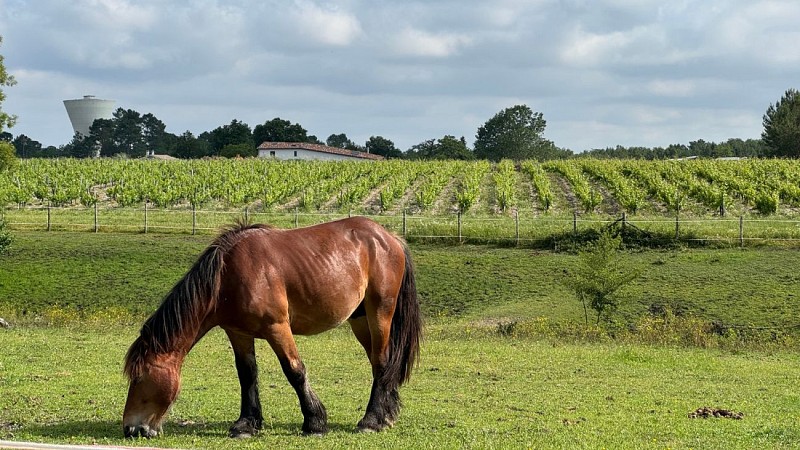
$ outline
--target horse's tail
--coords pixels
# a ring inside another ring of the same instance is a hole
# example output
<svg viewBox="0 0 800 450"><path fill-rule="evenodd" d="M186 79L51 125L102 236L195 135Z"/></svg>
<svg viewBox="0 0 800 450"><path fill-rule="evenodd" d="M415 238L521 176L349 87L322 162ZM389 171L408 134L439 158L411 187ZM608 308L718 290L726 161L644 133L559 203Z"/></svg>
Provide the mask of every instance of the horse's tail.
<svg viewBox="0 0 800 450"><path fill-rule="evenodd" d="M220 289L224 250L220 246L221 238L207 248L181 280L177 282L158 308L145 322L141 328L140 335L132 344L125 357L124 373L131 380L138 378L141 374L148 354L166 353L173 350L180 339L186 339L187 335L198 333L203 321L210 311L215 308Z"/></svg>
<svg viewBox="0 0 800 450"><path fill-rule="evenodd" d="M411 372L419 355L423 324L417 294L413 262L408 249L404 244L405 264L405 271L396 304L391 324L389 354L383 381L389 389L395 389L401 385L410 378Z"/></svg>

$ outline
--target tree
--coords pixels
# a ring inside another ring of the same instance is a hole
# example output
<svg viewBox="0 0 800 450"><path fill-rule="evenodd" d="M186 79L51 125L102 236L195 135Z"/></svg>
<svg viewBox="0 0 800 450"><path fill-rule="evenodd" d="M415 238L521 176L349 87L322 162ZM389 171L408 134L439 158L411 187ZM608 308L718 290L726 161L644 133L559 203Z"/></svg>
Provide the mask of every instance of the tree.
<svg viewBox="0 0 800 450"><path fill-rule="evenodd" d="M207 141L195 137L188 129L186 132L176 138L174 150L174 156L181 158L201 158L210 155L210 146Z"/></svg>
<svg viewBox="0 0 800 450"><path fill-rule="evenodd" d="M402 157L402 152L398 149L392 141L381 136L371 136L365 144L365 148L368 153L379 155L388 158L398 158Z"/></svg>
<svg viewBox="0 0 800 450"><path fill-rule="evenodd" d="M111 119L100 119L96 119L90 127L89 142L96 146L99 146L101 156L111 156L124 150L118 149L115 140L115 122Z"/></svg>
<svg viewBox="0 0 800 450"><path fill-rule="evenodd" d="M447 135L437 140L430 139L415 145L405 154L406 158L411 159L428 159L451 160L470 160L475 158L472 151L468 148L464 136L458 139L451 135Z"/></svg>
<svg viewBox="0 0 800 450"><path fill-rule="evenodd" d="M354 146L354 143L349 139L345 133L339 134L331 134L326 140L326 145L333 147L345 149Z"/></svg>
<svg viewBox="0 0 800 450"><path fill-rule="evenodd" d="M75 132L71 141L63 147L63 151L64 155L76 158L84 158L92 156L93 147L92 143L93 141L88 137L84 137L80 132Z"/></svg>
<svg viewBox="0 0 800 450"><path fill-rule="evenodd" d="M19 135L11 141L12 145L15 147L17 156L22 158L39 157L42 151L42 145L41 143L30 138L24 134Z"/></svg>
<svg viewBox="0 0 800 450"><path fill-rule="evenodd" d="M596 320L598 324L603 315L616 309L618 305L618 299L614 296L620 289L639 277L641 271L624 266L620 256L621 237L613 237L610 231L604 230L600 235L597 241L587 244L578 254L578 265L575 271L566 278L565 285L574 292L583 305L586 323L588 324L588 312L587 303L596 313Z"/></svg>
<svg viewBox="0 0 800 450"><path fill-rule="evenodd" d="M763 127L762 138L772 156L785 157L800 157L800 92L792 88L785 92L784 96L775 104L770 104L763 118Z"/></svg>
<svg viewBox="0 0 800 450"><path fill-rule="evenodd" d="M0 54L0 132L4 132L4 128L13 126L17 117L8 114L1 109L3 100L7 97L1 88L3 86L13 86L15 83L14 77L8 74L3 63L4 59ZM17 162L15 148L7 139L0 142L0 172L15 166ZM2 44L2 37L0 37L0 44Z"/></svg>
<svg viewBox="0 0 800 450"><path fill-rule="evenodd" d="M124 153L132 157L137 156L144 156L147 149L142 133L143 127L141 114L135 110L119 108L113 113L114 130L113 137L116 148L114 154Z"/></svg>
<svg viewBox="0 0 800 450"><path fill-rule="evenodd" d="M505 159L521 160L526 159L536 159L543 160L554 147L552 143L542 137L546 124L541 112L534 112L526 105L516 105L499 112L478 129L475 144L475 156L480 159L488 159L494 161Z"/></svg>
<svg viewBox="0 0 800 450"><path fill-rule="evenodd" d="M2 110L2 103L7 98L1 87L6 86L10 87L16 84L14 77L8 74L3 62L5 58L0 54L0 132L4 132L4 128L12 128L16 120L16 116L10 115ZM0 45L2 45L2 36L0 36Z"/></svg>
<svg viewBox="0 0 800 450"><path fill-rule="evenodd" d="M0 141L0 173L6 170L13 169L18 164L16 156L16 152L15 148L11 143L4 141Z"/></svg>
<svg viewBox="0 0 800 450"><path fill-rule="evenodd" d="M210 132L204 132L198 138L205 140L209 143L212 154L219 155L221 150L225 147L230 145L245 144L252 148L252 152L255 152L255 148L253 134L250 128L246 123L233 119L230 124L221 126L216 128Z"/></svg>
<svg viewBox="0 0 800 450"><path fill-rule="evenodd" d="M150 113L142 115L141 122L142 139L147 150L154 152L158 150L164 150L167 139L166 127L163 122Z"/></svg>
<svg viewBox="0 0 800 450"><path fill-rule="evenodd" d="M256 149L252 144L246 143L240 143L238 144L229 144L225 146L220 150L219 155L220 156L228 158L245 157L252 157L257 155Z"/></svg>
<svg viewBox="0 0 800 450"><path fill-rule="evenodd" d="M310 142L315 143L319 140L314 136L309 137L306 130L298 123L293 124L289 121L277 117L268 121L261 125L257 125L253 130L252 136L254 141L257 146L264 142Z"/></svg>

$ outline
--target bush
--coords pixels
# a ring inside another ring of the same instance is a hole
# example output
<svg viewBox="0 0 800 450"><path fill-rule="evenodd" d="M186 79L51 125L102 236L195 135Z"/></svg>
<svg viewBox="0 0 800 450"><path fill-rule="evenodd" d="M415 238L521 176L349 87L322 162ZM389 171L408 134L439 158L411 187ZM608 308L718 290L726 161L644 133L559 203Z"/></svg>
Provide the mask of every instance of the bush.
<svg viewBox="0 0 800 450"><path fill-rule="evenodd" d="M617 309L618 301L615 295L617 291L630 283L639 276L641 270L628 267L622 260L620 250L623 238L612 236L609 231L605 229L600 235L597 241L586 244L578 253L579 260L577 269L566 278L565 284L578 298L582 303L585 315L585 320L588 325L588 306L596 312L596 323L600 323L601 316Z"/></svg>
<svg viewBox="0 0 800 450"><path fill-rule="evenodd" d="M7 229L4 220L0 219L0 255L4 254L8 249L12 245L13 239L10 233Z"/></svg>
<svg viewBox="0 0 800 450"><path fill-rule="evenodd" d="M14 146L10 143L5 141L0 141L0 172L5 171L3 170L13 169L18 163L16 156L16 150Z"/></svg>

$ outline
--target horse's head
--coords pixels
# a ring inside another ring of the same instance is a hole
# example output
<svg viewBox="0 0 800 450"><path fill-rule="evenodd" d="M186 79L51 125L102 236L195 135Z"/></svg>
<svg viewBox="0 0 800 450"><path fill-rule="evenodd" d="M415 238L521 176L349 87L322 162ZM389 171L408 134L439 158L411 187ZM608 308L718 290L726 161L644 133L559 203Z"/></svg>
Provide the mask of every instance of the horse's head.
<svg viewBox="0 0 800 450"><path fill-rule="evenodd" d="M126 438L130 438L142 436L147 438L154 437L162 431L161 424L171 405L177 397L180 387L180 361L174 355L164 354L150 355L134 370L128 372L130 379L130 384L123 417L123 431Z"/></svg>

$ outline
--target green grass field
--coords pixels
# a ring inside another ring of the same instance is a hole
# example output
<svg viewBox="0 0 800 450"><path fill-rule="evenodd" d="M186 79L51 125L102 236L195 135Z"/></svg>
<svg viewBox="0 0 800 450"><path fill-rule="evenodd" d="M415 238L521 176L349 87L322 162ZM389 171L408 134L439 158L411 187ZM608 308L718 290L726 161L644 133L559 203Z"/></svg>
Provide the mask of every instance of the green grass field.
<svg viewBox="0 0 800 450"><path fill-rule="evenodd" d="M230 441L225 434L238 413L238 386L231 352L222 332L212 332L190 354L183 371L183 390L166 421L164 436L151 441L121 440L121 417L127 386L121 372L122 359L142 320L211 240L211 236L17 232L11 252L0 257L0 315L16 326L0 331L0 439L187 448L795 448L800 440L800 355L797 351L799 251L778 248L639 251L625 254L627 262L643 269L642 278L621 293L624 306L600 338L592 334L594 327L583 328L583 310L563 284L564 273L575 268L576 255L483 246L412 245L421 300L428 324L420 366L401 392L405 405L396 428L373 436L352 433L369 395L370 371L365 355L346 328L298 341L312 384L329 410L331 433L319 439L299 436L302 419L296 398L266 343L258 342L262 396L266 420L264 432L248 441ZM708 349L663 339L668 328L649 329L656 339L645 339L642 324L652 306L667 306L684 318L762 329L765 341L753 344L735 337ZM690 419L687 414L705 405L744 413L744 419ZM770 345L770 335L786 335L778 344Z"/></svg>
<svg viewBox="0 0 800 450"><path fill-rule="evenodd" d="M704 350L610 344L563 345L522 339L448 337L431 328L423 347L422 361L409 384L401 390L405 405L397 426L387 432L371 435L352 433L369 396L369 365L353 337L345 329L298 341L313 385L328 409L332 433L319 439L300 436L302 419L296 399L266 343L259 342L261 390L265 413L265 427L261 434L245 442L227 439L227 428L238 413L238 388L231 353L222 332L213 332L192 351L184 367L182 393L166 420L164 436L148 441L133 441L137 445L189 448L723 448L793 448L800 440L800 396L795 388L800 380L800 358L797 353L733 353ZM121 359L135 331L131 328L22 328L0 332L3 355L0 366L0 439L77 443L132 444L121 439L121 417L127 386L120 372ZM744 419L690 419L687 414L705 405L744 413Z"/></svg>

